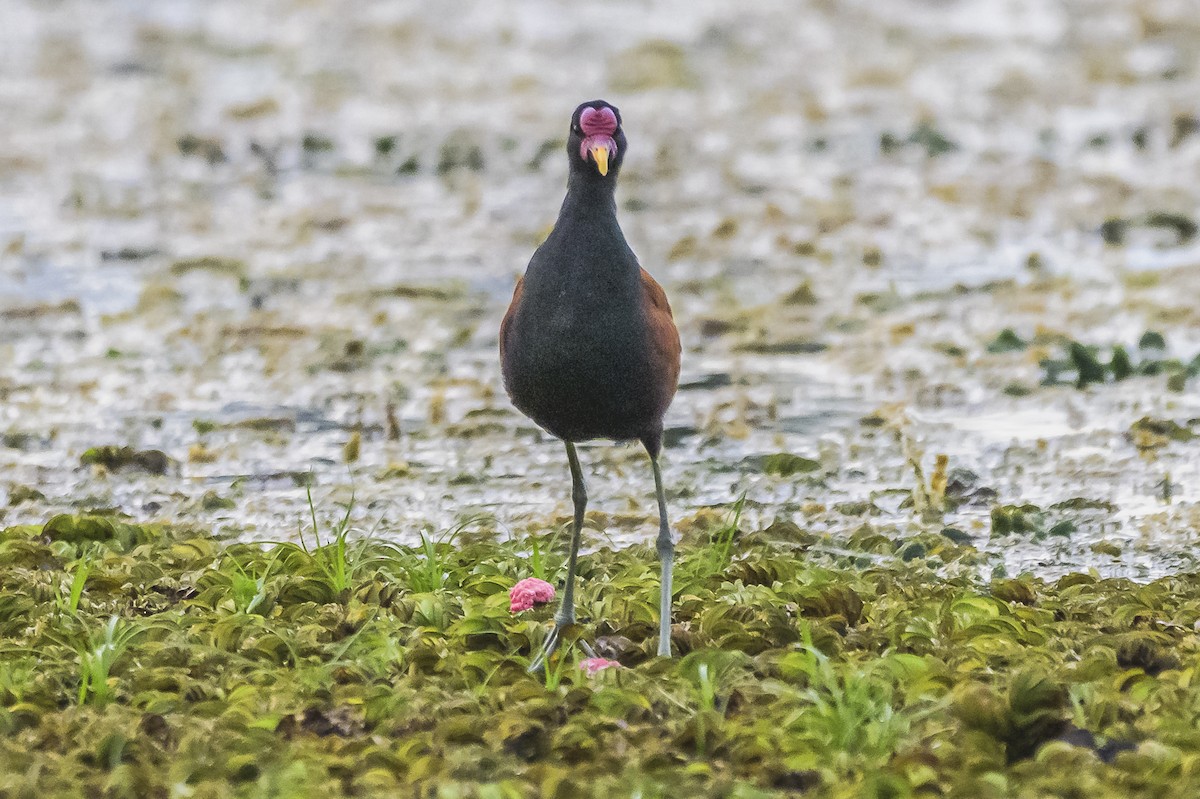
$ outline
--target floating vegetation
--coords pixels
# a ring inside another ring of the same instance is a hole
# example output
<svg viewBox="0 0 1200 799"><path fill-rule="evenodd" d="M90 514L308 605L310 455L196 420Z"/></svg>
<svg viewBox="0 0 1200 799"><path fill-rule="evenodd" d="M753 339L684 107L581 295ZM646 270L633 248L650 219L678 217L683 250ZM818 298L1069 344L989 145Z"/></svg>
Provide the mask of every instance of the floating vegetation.
<svg viewBox="0 0 1200 799"><path fill-rule="evenodd" d="M1043 372L1042 385L1074 384L1079 389L1089 385L1120 381L1136 376L1166 375L1168 388L1174 391L1182 391L1187 380L1200 374L1200 353L1188 361L1166 356L1167 348L1164 336L1154 331L1148 331L1140 338L1134 356L1123 345L1117 344L1106 349L1072 340L1065 341L1057 357L1045 358L1039 362ZM987 347L990 352L1020 351L1029 346L1010 330L1005 330Z"/></svg>
<svg viewBox="0 0 1200 799"><path fill-rule="evenodd" d="M775 453L761 458L761 469L764 473L781 477L788 477L798 474L814 472L820 470L820 463L816 460L789 453Z"/></svg>
<svg viewBox="0 0 1200 799"><path fill-rule="evenodd" d="M334 141L329 137L319 133L309 132L302 137L301 144L301 149L307 153L317 153L332 152L335 148Z"/></svg>
<svg viewBox="0 0 1200 799"><path fill-rule="evenodd" d="M115 471L126 469L140 470L154 474L165 474L171 468L171 459L162 451L154 449L140 450L127 446L108 446L91 447L80 456L80 464L98 466Z"/></svg>
<svg viewBox="0 0 1200 799"><path fill-rule="evenodd" d="M470 131L464 130L456 130L447 136L441 147L436 169L439 174L449 173L459 169L463 169L474 172L481 172L485 167L485 159L482 145Z"/></svg>
<svg viewBox="0 0 1200 799"><path fill-rule="evenodd" d="M1139 450L1155 450L1166 446L1172 442L1189 442L1198 435L1192 429L1192 425L1200 425L1200 420L1191 420L1187 423L1181 424L1173 420L1154 419L1150 417L1143 417L1131 425L1128 435L1130 439Z"/></svg>
<svg viewBox="0 0 1200 799"><path fill-rule="evenodd" d="M1167 230L1175 234L1175 244L1182 245L1189 243L1200 229L1195 221L1179 213L1160 211L1149 213L1139 217L1122 218L1116 217L1107 220L1100 226L1100 233L1106 244L1113 246L1123 245L1130 229L1138 227Z"/></svg>
<svg viewBox="0 0 1200 799"><path fill-rule="evenodd" d="M1037 533L1043 530L1044 524L1041 508L1027 504L1018 506L1014 505L995 506L991 511L991 527L993 536L1001 536L1028 533Z"/></svg>
<svg viewBox="0 0 1200 799"><path fill-rule="evenodd" d="M240 259L209 255L200 257L179 260L173 263L170 268L172 276L181 276L197 271L242 278L246 271L246 263Z"/></svg>
<svg viewBox="0 0 1200 799"><path fill-rule="evenodd" d="M1042 508L1032 504L1010 505L995 505L990 509L991 538L1015 536L1028 541L1044 541L1048 539L1070 539L1084 526L1103 531L1111 521L1118 508L1110 502L1077 497ZM1091 550L1113 555L1111 543L1100 539Z"/></svg>
<svg viewBox="0 0 1200 799"><path fill-rule="evenodd" d="M1054 582L1023 576L989 583L929 566L924 558L871 560L778 547L788 525L749 535L738 530L736 508L729 522L681 549L674 660L655 659L655 561L646 547L597 551L583 560L582 605L588 617L572 634L595 642L596 658L566 646L541 677L524 671L547 630L549 608L511 613L509 590L534 570L558 580L562 565L548 538L505 544L426 540L413 550L363 538L349 542L344 524L323 545L219 545L207 531L117 523L107 517L78 517L0 531L0 628L6 643L0 655L0 789L53 795L289 795L286 785L340 796L530 796L628 795L632 785L644 796L936 796L1050 795L1069 784L1098 797L1185 795L1200 788L1200 778L1178 765L1197 758L1192 677L1200 657L1193 630L1200 619L1200 585L1191 577L1166 578L1146 585L1073 573ZM927 540L949 559L972 551L940 535Z"/></svg>
<svg viewBox="0 0 1200 799"><path fill-rule="evenodd" d="M1006 328L999 333L994 340L987 345L987 352L996 353L1019 351L1024 351L1030 344L1023 339L1014 331L1010 328Z"/></svg>
<svg viewBox="0 0 1200 799"><path fill-rule="evenodd" d="M373 142L373 147L377 156L382 157L390 156L395 150L400 140L400 136L397 133L376 137Z"/></svg>
<svg viewBox="0 0 1200 799"><path fill-rule="evenodd" d="M185 157L200 157L212 166L228 161L223 142L216 138L210 137L203 137L192 134L186 134L178 139L177 146L180 154Z"/></svg>
<svg viewBox="0 0 1200 799"><path fill-rule="evenodd" d="M939 130L929 120L924 120L906 137L901 137L891 132L884 132L880 138L880 150L887 155L909 146L916 146L923 149L927 157L933 158L959 149L959 145Z"/></svg>

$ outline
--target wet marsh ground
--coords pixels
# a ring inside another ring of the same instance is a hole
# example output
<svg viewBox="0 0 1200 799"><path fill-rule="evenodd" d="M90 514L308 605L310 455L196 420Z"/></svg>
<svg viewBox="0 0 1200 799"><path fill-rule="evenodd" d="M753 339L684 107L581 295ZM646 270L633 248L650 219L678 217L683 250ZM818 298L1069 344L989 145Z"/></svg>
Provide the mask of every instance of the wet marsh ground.
<svg viewBox="0 0 1200 799"><path fill-rule="evenodd" d="M124 559L113 574L164 597L168 624L147 637L181 646L224 613L272 626L279 641L352 611L375 616L374 638L402 647L364 666L363 685L418 691L430 669L440 690L492 684L459 673L481 639L452 625L494 627L484 660L514 684L532 629L497 615L503 579L520 579L530 538L560 532L570 508L563 450L510 408L500 386L495 332L517 275L554 218L564 188L564 121L579 100L602 96L621 107L631 145L618 196L626 236L671 297L684 342L683 384L669 417L665 466L673 517L695 559L741 497L747 560L777 563L780 579L724 564L685 603L733 604L787 626L752 644L706 630L698 605L683 618L702 630L688 648L743 652L738 681L778 676L772 657L814 657L795 647L811 620L845 613L808 610L795 586L853 585L880 637L848 643L861 625L848 621L812 643L855 679L877 676L894 651L937 660L935 685L911 689L893 672L882 706L913 710L896 745L828 773L801 756L792 772L822 771L810 791L865 790L865 774L889 764L889 791L926 784L894 762L915 740L948 742L962 723L944 704L978 678L1006 697L1021 664L993 652L955 673L956 601L987 604L988 625L1026 624L1048 675L1070 696L1072 724L1172 761L1129 760L1147 792L1191 771L1183 705L1164 712L1166 685L1191 697L1194 550L1200 522L1200 235L1200 27L1187 2L765 2L748 11L717 3L373 5L350 15L333 2L15 3L0 17L0 524L14 559L4 585L15 654L143 615L137 596L90 571L70 613L53 604L89 555L38 531L59 513L181 528L147 550L117 547L120 558L169 557L146 576ZM350 590L249 611L227 596L191 605L198 581L284 580L299 554L272 560L251 542L299 542L311 491L319 525L326 529L350 509L351 540L404 548L459 527L480 540L456 560L451 585L418 590L396 566L377 580L399 596L426 595L437 620L417 625L368 590L376 571L356 571ZM606 603L605 578L651 573L654 512L649 467L634 445L581 448L590 479L594 602ZM84 723L134 725L135 710L180 726L203 702L186 693L154 711L125 675L96 719L67 662L83 655L69 645L26 717L12 710L31 690L5 688L8 730L49 735L78 698ZM901 623L884 612L891 580L949 603L930 648L905 648ZM650 783L677 768L697 776L698 791L732 791L732 774L761 791L790 789L690 750L683 762L640 764ZM958 776L1004 773L997 797L1037 790L1020 769L931 755L940 792L972 797ZM273 719L365 701L287 685L246 705ZM1147 687L1132 706L1085 712L1086 703L1141 667ZM1120 654L1119 636L1146 632L1178 662L1160 670ZM620 681L662 677L683 692L693 673L623 654ZM594 615L642 648L641 610L601 604ZM1079 579L1107 603L1145 606L1113 620L1084 618ZM416 741L383 721L389 706L356 719L350 746L380 735ZM332 669L355 620L300 654ZM645 709L644 724L683 723L678 697ZM422 738L435 760L445 776L454 736ZM445 666L419 660L410 645L428 633ZM220 789L258 796L266 770ZM1034 594L997 598L994 588L1020 576ZM739 717L729 686L716 688L724 717ZM539 737L557 768L578 757ZM263 665L297 667L275 642ZM98 774L126 757L110 752L86 765ZM1097 758L1097 780L1111 788L1119 776ZM1076 679L1095 646L1105 665ZM241 638L212 645L251 659ZM482 571L497 577L485 587L459 594ZM493 739L469 745L513 754ZM391 776L416 782L410 762ZM48 628L20 626L31 612Z"/></svg>

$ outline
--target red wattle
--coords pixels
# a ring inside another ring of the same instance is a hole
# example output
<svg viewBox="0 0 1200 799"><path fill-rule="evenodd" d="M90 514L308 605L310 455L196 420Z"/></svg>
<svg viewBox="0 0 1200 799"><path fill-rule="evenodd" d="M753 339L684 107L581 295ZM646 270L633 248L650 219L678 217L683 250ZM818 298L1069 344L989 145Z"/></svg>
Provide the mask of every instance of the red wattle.
<svg viewBox="0 0 1200 799"><path fill-rule="evenodd" d="M614 139L610 135L598 134L596 135L590 135L583 139L580 148L580 156L583 160L587 160L589 152L595 147L602 146L608 150L610 160L614 158L617 152L617 146Z"/></svg>

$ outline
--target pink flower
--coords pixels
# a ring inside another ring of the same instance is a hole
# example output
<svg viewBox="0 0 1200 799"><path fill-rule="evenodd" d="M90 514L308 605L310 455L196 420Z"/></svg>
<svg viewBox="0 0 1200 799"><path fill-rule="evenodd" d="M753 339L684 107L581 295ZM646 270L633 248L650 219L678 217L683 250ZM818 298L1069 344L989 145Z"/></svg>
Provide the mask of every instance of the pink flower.
<svg viewBox="0 0 1200 799"><path fill-rule="evenodd" d="M549 582L535 578L527 578L515 584L509 591L510 599L510 612L519 613L549 602L555 597L555 589Z"/></svg>
<svg viewBox="0 0 1200 799"><path fill-rule="evenodd" d="M599 657L592 657L580 661L580 667L589 677L593 676L600 671L609 668L620 668L621 664L617 661Z"/></svg>

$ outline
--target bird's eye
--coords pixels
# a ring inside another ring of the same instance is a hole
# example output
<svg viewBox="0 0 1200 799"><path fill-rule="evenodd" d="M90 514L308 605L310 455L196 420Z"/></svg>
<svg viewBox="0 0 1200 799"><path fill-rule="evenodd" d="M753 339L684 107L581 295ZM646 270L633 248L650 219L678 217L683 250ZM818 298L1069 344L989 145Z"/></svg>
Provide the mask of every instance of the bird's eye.
<svg viewBox="0 0 1200 799"><path fill-rule="evenodd" d="M583 133L581 126L577 122L572 125L572 132L581 136Z"/></svg>

